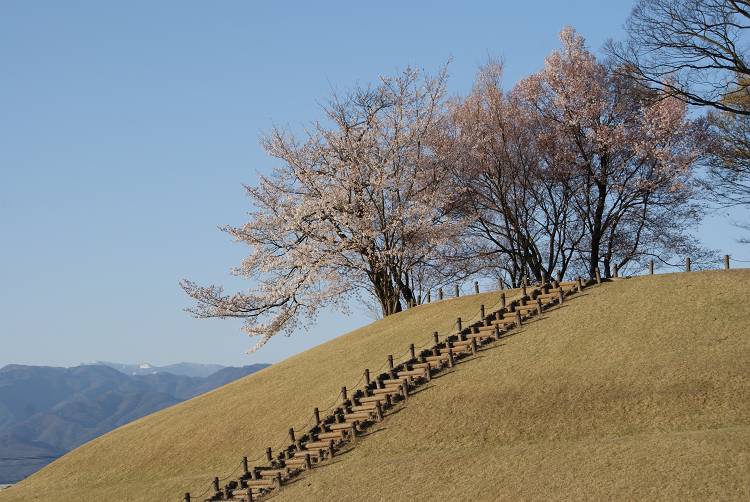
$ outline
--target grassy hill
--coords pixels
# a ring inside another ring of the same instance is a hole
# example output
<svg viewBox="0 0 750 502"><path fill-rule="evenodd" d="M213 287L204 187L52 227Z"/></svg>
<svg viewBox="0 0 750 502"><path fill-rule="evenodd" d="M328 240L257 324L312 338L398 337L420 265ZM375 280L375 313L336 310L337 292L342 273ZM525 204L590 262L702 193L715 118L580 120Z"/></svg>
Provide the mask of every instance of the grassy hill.
<svg viewBox="0 0 750 502"><path fill-rule="evenodd" d="M408 494L412 500L443 499L465 500L572 499L749 499L750 491L750 270L666 275L625 280L591 289L524 327L519 333L434 381L349 452L284 488L273 500L386 500L397 494ZM433 330L446 332L457 316L472 317L481 303L495 304L497 294L484 294L419 307L362 328L210 393L136 421L75 450L18 485L0 493L0 501L55 499L60 501L117 500L178 502L183 492L201 493L213 475L225 475L239 464L241 455L260 456L264 447L284 445L288 426L301 427L315 406L326 408L342 385L355 383L364 367L377 369L389 353L402 354L410 343L427 343Z"/></svg>

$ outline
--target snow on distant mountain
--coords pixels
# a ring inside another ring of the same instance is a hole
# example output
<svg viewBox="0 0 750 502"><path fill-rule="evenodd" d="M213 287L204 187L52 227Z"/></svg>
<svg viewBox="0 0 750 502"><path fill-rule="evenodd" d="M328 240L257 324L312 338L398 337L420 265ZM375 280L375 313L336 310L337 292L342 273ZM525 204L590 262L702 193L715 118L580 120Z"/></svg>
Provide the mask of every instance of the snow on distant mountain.
<svg viewBox="0 0 750 502"><path fill-rule="evenodd" d="M161 373L169 373L174 375L205 378L226 367L221 365L213 364L189 363L185 362L162 366L155 366L147 362L136 364L127 364L102 361L98 361L93 364L108 366L128 375L147 375Z"/></svg>

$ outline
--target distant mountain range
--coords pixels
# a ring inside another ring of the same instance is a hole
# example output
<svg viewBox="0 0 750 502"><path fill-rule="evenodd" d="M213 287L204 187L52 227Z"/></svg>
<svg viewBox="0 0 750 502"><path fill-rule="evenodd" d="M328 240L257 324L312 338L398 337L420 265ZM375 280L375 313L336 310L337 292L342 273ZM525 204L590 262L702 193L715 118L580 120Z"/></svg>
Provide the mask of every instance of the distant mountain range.
<svg viewBox="0 0 750 502"><path fill-rule="evenodd" d="M136 419L216 388L269 366L265 364L236 367L183 363L161 367L144 364L134 365L101 362L96 364L67 368L36 366L8 365L0 369L0 484L17 482L68 451L98 436Z"/></svg>

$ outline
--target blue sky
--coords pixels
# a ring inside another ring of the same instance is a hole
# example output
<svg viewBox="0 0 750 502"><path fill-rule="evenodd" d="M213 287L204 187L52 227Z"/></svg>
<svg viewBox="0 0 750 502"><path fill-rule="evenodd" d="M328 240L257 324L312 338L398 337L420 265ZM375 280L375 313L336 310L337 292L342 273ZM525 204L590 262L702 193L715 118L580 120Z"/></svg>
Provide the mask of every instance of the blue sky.
<svg viewBox="0 0 750 502"><path fill-rule="evenodd" d="M309 332L276 339L256 355L242 355L252 343L233 321L194 320L181 310L190 304L178 286L180 278L242 286L227 273L242 257L244 249L218 230L216 225L241 223L248 208L241 184L252 184L257 175L275 166L258 145L258 136L274 124L295 128L320 116L319 105L333 89L344 90L410 64L433 70L452 57L450 91L461 94L469 89L475 69L491 55L505 58L507 85L540 68L547 53L557 46L557 32L568 23L580 31L597 51L608 37L620 38L631 1L445 2L99 2L15 1L0 3L0 366L10 363L68 365L99 360L163 364L186 360L236 365L278 360L370 321L366 311L326 315ZM736 245L733 229L716 217L696 232L711 246L745 257L750 250Z"/></svg>

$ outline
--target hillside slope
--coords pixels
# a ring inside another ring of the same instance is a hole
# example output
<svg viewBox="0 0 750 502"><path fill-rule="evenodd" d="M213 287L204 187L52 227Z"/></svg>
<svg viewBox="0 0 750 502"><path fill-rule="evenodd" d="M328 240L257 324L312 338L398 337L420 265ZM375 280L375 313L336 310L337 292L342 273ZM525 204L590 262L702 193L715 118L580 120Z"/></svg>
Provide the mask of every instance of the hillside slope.
<svg viewBox="0 0 750 502"><path fill-rule="evenodd" d="M413 500L624 499L746 499L750 497L750 341L750 270L666 275L625 280L592 289L526 325L520 332L435 380L349 452L284 488L273 500L387 500L406 493ZM456 316L471 317L479 303L494 304L497 294L486 294L420 307L360 329L215 391L129 424L66 455L19 485L0 493L0 501L39 500L55 495L55 500L178 500L186 490L198 496L213 475L228 475L244 453L257 458L264 447L284 444L288 426L300 427L314 406L327 407L341 385L354 383L364 367L378 368L388 353L401 354L409 343L425 343L433 330L448 331Z"/></svg>
<svg viewBox="0 0 750 502"><path fill-rule="evenodd" d="M0 501L47 500L53 496L58 501L178 501L186 490L198 494L206 488L214 475L224 476L238 465L242 454L252 459L261 455L267 446L279 447L287 443L287 431L290 426L300 427L311 418L313 407L327 408L342 386L355 383L366 366L374 370L384 364L387 354L402 355L411 343L428 342L434 329L443 332L451 329L458 315L466 319L478 314L479 304L498 302L498 294L488 293L418 307L379 321L288 359L221 388L128 424L85 445L62 457L17 485L0 493Z"/></svg>

